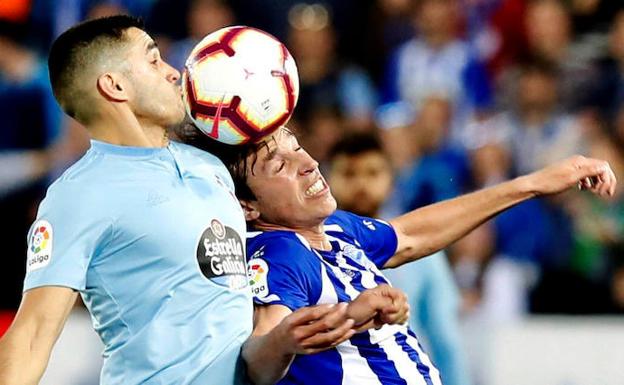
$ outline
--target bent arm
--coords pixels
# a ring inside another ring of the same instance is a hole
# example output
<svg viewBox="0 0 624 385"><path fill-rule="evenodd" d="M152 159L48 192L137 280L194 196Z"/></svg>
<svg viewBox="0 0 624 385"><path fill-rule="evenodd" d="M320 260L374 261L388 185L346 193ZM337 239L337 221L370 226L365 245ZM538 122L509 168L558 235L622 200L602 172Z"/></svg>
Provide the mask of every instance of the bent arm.
<svg viewBox="0 0 624 385"><path fill-rule="evenodd" d="M350 303L340 303L336 305L323 305L301 308L293 312L287 307L279 304L256 307L254 315L254 330L251 336L243 346L242 355L247 365L248 375L256 385L273 384L283 378L297 354L313 354L334 347L347 340L357 332L372 328L380 327L384 324L401 324L407 321L409 314L409 307L406 296L403 292L388 285L382 285L366 290Z"/></svg>
<svg viewBox="0 0 624 385"><path fill-rule="evenodd" d="M294 353L287 352L280 346L280 342L276 337L276 333L269 332L287 316L292 313L287 307L280 305L272 305L268 306L256 307L254 316L256 325L251 336L243 346L242 354L247 366L248 374L255 384L266 384L275 383L285 375L295 356Z"/></svg>
<svg viewBox="0 0 624 385"><path fill-rule="evenodd" d="M476 192L421 208L398 217L390 221L396 231L398 240L397 253L385 263L384 268L395 267L431 254L451 244L497 214L521 202L536 196L559 193L578 184L601 196L613 196L616 184L615 176L606 162L580 156L575 156L530 174Z"/></svg>
<svg viewBox="0 0 624 385"><path fill-rule="evenodd" d="M24 294L21 305L11 326L0 341L0 384L25 385L37 384L43 374L48 362L51 351L77 298L77 293L70 288L49 286L29 290Z"/></svg>
<svg viewBox="0 0 624 385"><path fill-rule="evenodd" d="M282 305L272 305L256 307L254 317L255 326L252 335L243 346L242 355L246 363L249 377L256 385L273 384L282 379L297 354L311 354L331 348L341 343L353 335L353 320L347 318L347 307L344 303L336 305L323 305L298 309L294 312Z"/></svg>

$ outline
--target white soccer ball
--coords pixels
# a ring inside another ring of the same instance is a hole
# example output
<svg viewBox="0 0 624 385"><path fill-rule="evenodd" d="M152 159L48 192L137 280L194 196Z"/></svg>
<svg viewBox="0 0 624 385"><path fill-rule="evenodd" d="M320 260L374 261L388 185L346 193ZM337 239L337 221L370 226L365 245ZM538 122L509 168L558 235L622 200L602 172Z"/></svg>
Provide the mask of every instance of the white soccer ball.
<svg viewBox="0 0 624 385"><path fill-rule="evenodd" d="M212 138L221 142L233 145L258 141L287 123L293 112L299 95L299 83L297 69L294 60L284 45L271 35L258 29L242 26L234 26L221 29L207 36L195 46L186 62L183 77L183 91L187 112L199 129Z"/></svg>

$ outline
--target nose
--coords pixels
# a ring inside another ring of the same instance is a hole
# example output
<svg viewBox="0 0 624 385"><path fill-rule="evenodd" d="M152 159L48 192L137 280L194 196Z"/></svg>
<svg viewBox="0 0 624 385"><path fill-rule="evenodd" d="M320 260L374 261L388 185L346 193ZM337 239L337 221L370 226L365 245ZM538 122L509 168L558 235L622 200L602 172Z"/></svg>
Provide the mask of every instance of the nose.
<svg viewBox="0 0 624 385"><path fill-rule="evenodd" d="M167 63L165 62L166 79L170 82L172 83L176 83L180 78L180 72L176 69Z"/></svg>
<svg viewBox="0 0 624 385"><path fill-rule="evenodd" d="M298 152L300 154L301 162L300 175L307 175L314 172L318 169L319 163L313 158L303 149Z"/></svg>

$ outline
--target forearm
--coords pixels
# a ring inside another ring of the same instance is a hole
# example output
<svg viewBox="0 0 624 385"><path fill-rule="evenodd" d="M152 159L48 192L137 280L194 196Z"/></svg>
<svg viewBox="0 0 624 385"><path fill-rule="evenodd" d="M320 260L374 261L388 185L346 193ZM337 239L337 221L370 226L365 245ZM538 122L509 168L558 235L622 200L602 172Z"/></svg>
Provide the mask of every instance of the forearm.
<svg viewBox="0 0 624 385"><path fill-rule="evenodd" d="M246 364L248 376L255 385L265 385L274 384L282 378L286 373L295 356L294 353L285 352L283 346L276 337L274 333L270 333L260 336L251 336L242 347L242 356Z"/></svg>
<svg viewBox="0 0 624 385"><path fill-rule="evenodd" d="M0 385L29 385L38 383L47 365L51 351L76 300L77 293L71 289L63 287L50 287L36 288L25 292L19 309L11 327L0 341Z"/></svg>
<svg viewBox="0 0 624 385"><path fill-rule="evenodd" d="M452 199L424 207L405 214L390 221L400 238L398 254L387 267L393 267L433 253L449 245L500 212L512 206L535 196L535 191L528 176L523 176L498 185Z"/></svg>
<svg viewBox="0 0 624 385"><path fill-rule="evenodd" d="M0 385L10 384L13 385L36 385L42 376L49 358L48 352L36 349L36 344L33 344L23 332L19 330L9 330L0 341Z"/></svg>

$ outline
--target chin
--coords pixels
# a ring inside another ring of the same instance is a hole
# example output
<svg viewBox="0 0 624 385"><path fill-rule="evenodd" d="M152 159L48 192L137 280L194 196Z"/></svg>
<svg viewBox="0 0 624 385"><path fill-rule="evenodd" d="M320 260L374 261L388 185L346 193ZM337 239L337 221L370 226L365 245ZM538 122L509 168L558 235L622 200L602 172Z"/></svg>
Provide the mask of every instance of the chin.
<svg viewBox="0 0 624 385"><path fill-rule="evenodd" d="M323 215L324 213L326 218L332 215L337 209L337 203L335 199L330 195L327 201L322 204L323 211Z"/></svg>
<svg viewBox="0 0 624 385"><path fill-rule="evenodd" d="M184 110L182 109L173 114L167 118L167 126L172 127L176 127L180 126L184 124L186 115Z"/></svg>

